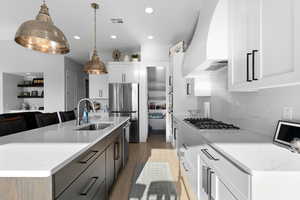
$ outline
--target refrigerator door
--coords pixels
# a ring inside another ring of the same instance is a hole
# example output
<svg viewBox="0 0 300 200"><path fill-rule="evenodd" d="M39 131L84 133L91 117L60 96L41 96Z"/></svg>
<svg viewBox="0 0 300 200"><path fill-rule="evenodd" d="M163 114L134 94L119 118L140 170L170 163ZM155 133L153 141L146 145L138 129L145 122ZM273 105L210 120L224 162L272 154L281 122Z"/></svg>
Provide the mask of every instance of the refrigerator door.
<svg viewBox="0 0 300 200"><path fill-rule="evenodd" d="M133 103L134 101L132 93L133 93L133 85L129 83L127 84L123 84L123 110L121 110L126 112L130 111L133 111Z"/></svg>
<svg viewBox="0 0 300 200"><path fill-rule="evenodd" d="M122 111L124 106L123 105L123 84L117 83L110 83L109 86L109 108L112 113L118 112Z"/></svg>

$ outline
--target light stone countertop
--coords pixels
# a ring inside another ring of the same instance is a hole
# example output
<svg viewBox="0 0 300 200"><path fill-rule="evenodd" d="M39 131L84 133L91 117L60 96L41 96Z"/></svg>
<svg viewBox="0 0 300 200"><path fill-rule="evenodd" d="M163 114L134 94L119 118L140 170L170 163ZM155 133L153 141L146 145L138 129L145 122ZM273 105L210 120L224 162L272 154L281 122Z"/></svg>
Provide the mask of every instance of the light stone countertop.
<svg viewBox="0 0 300 200"><path fill-rule="evenodd" d="M196 137L199 133L199 139L208 142L206 143L216 150L228 159L236 164L250 174L272 172L283 172L287 173L291 172L300 174L300 154L293 153L287 149L276 145L272 143L272 138L259 134L244 130L200 130L194 127L189 123L184 121L184 117L180 116L175 116L176 120L181 123L186 127L184 134L190 134ZM193 151L199 153L202 145L194 145L188 147Z"/></svg>
<svg viewBox="0 0 300 200"><path fill-rule="evenodd" d="M0 138L0 177L47 177L54 174L78 156L97 143L106 136L130 119L127 117L112 117L105 121L113 124L106 129L94 131L78 131L74 121L67 122L36 129L15 134L6 136Z"/></svg>

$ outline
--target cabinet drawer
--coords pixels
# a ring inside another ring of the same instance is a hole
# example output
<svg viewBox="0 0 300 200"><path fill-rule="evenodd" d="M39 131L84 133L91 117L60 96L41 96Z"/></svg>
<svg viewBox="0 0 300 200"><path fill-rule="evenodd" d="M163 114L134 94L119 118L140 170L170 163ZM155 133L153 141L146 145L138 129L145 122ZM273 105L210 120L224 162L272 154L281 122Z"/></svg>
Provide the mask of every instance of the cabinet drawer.
<svg viewBox="0 0 300 200"><path fill-rule="evenodd" d="M105 153L104 153L96 159L89 167L88 169L81 174L79 178L74 181L57 199L58 200L90 200L94 199L96 195L100 196L99 191L99 189L103 191L105 196L106 196L106 192L104 188L105 188Z"/></svg>
<svg viewBox="0 0 300 200"><path fill-rule="evenodd" d="M98 156L104 151L107 145L109 138L104 138L104 139L92 147L87 151L78 157L62 169L55 174L54 177L55 198L59 196L80 174L93 163Z"/></svg>
<svg viewBox="0 0 300 200"><path fill-rule="evenodd" d="M205 160L213 167L213 169L222 182L228 187L231 192L241 200L250 200L250 190L251 184L250 186L251 176L235 164L226 158L209 146L205 145L201 150L201 157L206 159Z"/></svg>

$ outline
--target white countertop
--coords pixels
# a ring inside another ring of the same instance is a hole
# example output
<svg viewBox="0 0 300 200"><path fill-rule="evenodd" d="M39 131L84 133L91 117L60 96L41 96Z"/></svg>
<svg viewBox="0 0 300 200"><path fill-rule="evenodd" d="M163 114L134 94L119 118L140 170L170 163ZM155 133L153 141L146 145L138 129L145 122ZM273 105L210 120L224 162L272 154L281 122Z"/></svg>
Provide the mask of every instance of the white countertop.
<svg viewBox="0 0 300 200"><path fill-rule="evenodd" d="M300 173L300 154L293 153L287 149L278 146L272 143L272 138L262 135L254 133L244 130L200 130L196 128L184 121L184 117L176 116L175 118L180 122L181 122L194 133L198 133L200 137L207 141L210 146L211 146L226 157L238 165L250 174L270 172L295 172ZM194 145L191 148L196 151L200 151L200 146Z"/></svg>
<svg viewBox="0 0 300 200"><path fill-rule="evenodd" d="M0 138L0 177L46 177L51 176L75 158L116 129L128 120L128 117L112 117L104 122L110 122L114 125L102 130L92 131L77 131L76 128L75 121L72 121L19 133L13 135L5 136Z"/></svg>

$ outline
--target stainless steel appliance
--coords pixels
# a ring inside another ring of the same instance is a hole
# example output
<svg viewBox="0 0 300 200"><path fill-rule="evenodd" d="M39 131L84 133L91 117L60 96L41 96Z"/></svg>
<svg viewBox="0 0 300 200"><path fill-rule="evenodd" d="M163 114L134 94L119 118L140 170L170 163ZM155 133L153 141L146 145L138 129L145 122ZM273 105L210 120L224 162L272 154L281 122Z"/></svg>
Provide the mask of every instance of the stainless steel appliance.
<svg viewBox="0 0 300 200"><path fill-rule="evenodd" d="M134 143L139 143L139 89L139 85L135 83L110 83L109 86L109 108L110 112L112 115L123 116L129 116L130 118L130 124L131 122L129 137L129 142Z"/></svg>

